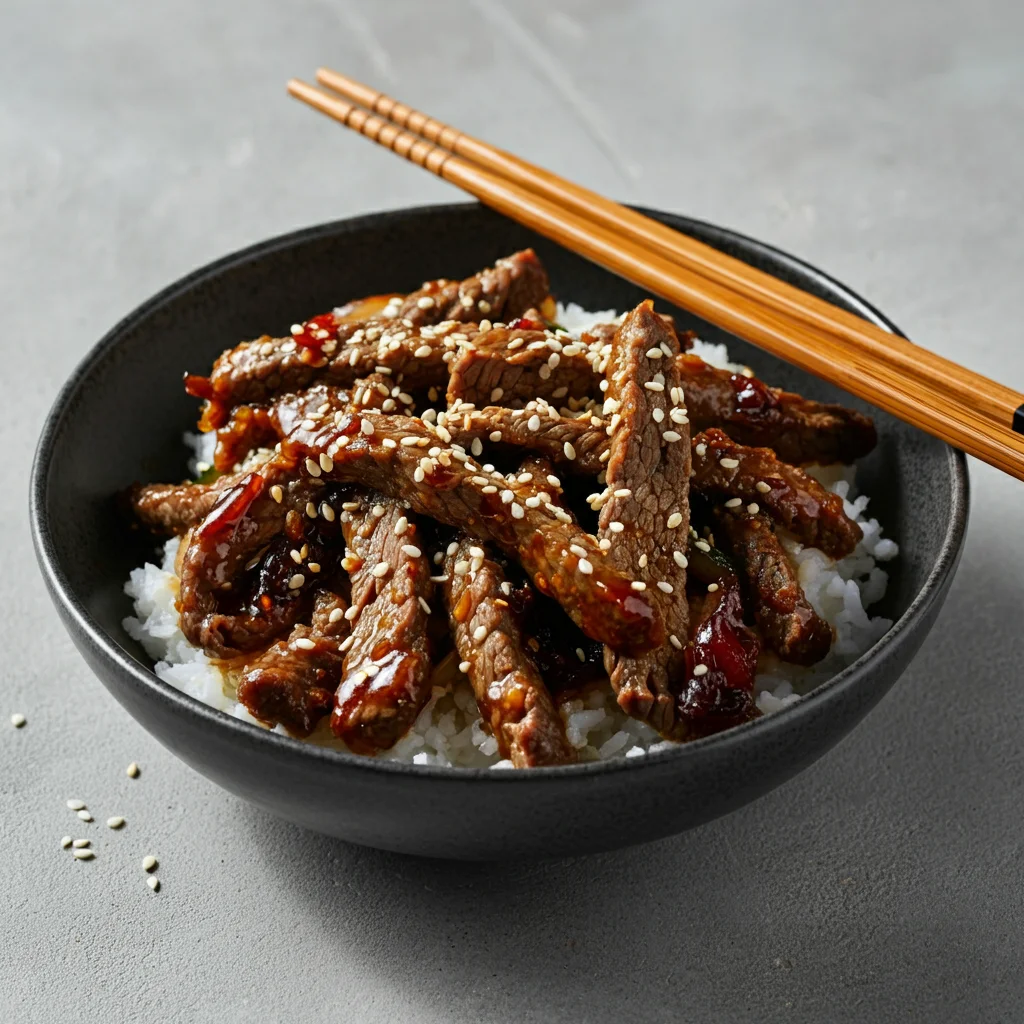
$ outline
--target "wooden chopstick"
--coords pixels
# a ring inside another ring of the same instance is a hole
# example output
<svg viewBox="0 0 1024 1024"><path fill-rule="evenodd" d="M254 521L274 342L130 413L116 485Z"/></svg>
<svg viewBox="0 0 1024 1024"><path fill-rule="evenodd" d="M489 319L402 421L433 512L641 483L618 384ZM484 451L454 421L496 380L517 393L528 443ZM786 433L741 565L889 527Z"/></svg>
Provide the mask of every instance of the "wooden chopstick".
<svg viewBox="0 0 1024 1024"><path fill-rule="evenodd" d="M858 352L829 333L771 309L740 298L736 292L708 279L681 272L679 265L619 234L423 139L347 101L294 79L288 86L293 96L478 197L482 202L660 296L853 393L1018 478L1024 480L1024 439L993 421L966 400L953 401L941 386L930 379L899 374L867 351Z"/></svg>
<svg viewBox="0 0 1024 1024"><path fill-rule="evenodd" d="M1024 394L970 371L833 305L598 194L462 132L334 70L322 68L317 71L317 81L341 95L426 139L586 218L633 239L691 271L736 291L738 295L824 331L892 365L897 372L941 383L948 395L957 395L981 414L1024 434Z"/></svg>

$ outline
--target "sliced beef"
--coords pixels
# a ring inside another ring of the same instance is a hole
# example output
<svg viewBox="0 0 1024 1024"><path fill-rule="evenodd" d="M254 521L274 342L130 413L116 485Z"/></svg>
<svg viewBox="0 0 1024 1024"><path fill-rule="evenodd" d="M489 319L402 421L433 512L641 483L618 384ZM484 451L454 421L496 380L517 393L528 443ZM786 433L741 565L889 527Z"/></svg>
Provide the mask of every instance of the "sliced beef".
<svg viewBox="0 0 1024 1024"><path fill-rule="evenodd" d="M430 564L422 551L417 521L400 502L372 493L345 503L342 527L348 550L345 564L351 579L351 644L344 656L343 676L338 688L331 723L332 731L357 753L374 754L391 747L408 730L430 695L431 656L428 635L429 603L433 595Z"/></svg>
<svg viewBox="0 0 1024 1024"><path fill-rule="evenodd" d="M850 463L870 452L878 440L871 418L840 405L821 403L766 385L756 378L713 367L693 354L684 354L678 361L690 419L695 431L717 426L736 441L744 445L771 447L780 461L796 465Z"/></svg>
<svg viewBox="0 0 1024 1024"><path fill-rule="evenodd" d="M511 586L499 564L474 539L464 536L448 546L444 564L445 592L453 636L463 671L469 676L483 719L497 740L502 757L510 759L515 767L563 764L575 761L575 753L566 738L563 722L534 663L525 649L519 623L510 604Z"/></svg>
<svg viewBox="0 0 1024 1024"><path fill-rule="evenodd" d="M630 578L633 589L646 595L662 616L670 643L638 655L607 647L604 661L621 707L630 715L648 721L662 733L671 733L678 714L673 683L685 664L681 649L689 630L684 551L689 528L690 444L687 423L673 424L668 416L679 388L674 359L679 347L674 332L655 313L649 300L628 314L614 336L606 370L606 401L618 419L610 441L605 502L600 513L598 537L610 544L606 559Z"/></svg>
<svg viewBox="0 0 1024 1024"><path fill-rule="evenodd" d="M311 625L296 625L287 640L275 642L244 671L238 687L238 699L252 715L268 726L284 725L293 736L306 737L333 708L335 693L341 677L344 655L343 650L350 622L343 616L348 604L341 596L329 590L317 594Z"/></svg>
<svg viewBox="0 0 1024 1024"><path fill-rule="evenodd" d="M743 509L730 510L719 507L714 516L716 541L731 554L742 575L747 606L753 613L766 646L773 650L785 661L806 666L822 660L829 652L833 639L832 628L811 607L800 585L793 567L775 533L771 520L761 512L752 514Z"/></svg>
<svg viewBox="0 0 1024 1024"><path fill-rule="evenodd" d="M719 429L708 429L694 438L692 486L703 494L746 503L752 513L764 508L777 523L792 531L803 544L819 548L826 554L838 559L850 554L862 538L861 528L845 514L842 497L828 491L817 481L799 469L779 461L772 450L765 448L751 448L736 443Z"/></svg>
<svg viewBox="0 0 1024 1024"><path fill-rule="evenodd" d="M433 427L418 419L367 412L360 415L322 420L311 430L300 424L284 442L278 463L302 470L309 466L328 478L362 484L407 502L415 511L492 542L518 560L541 592L558 600L585 633L617 649L639 651L657 646L664 638L663 620L648 596L630 588L631 578L607 564L595 539L581 529L564 510L552 507L543 488L504 477L499 471L486 472L462 450L449 447L446 427Z"/></svg>
<svg viewBox="0 0 1024 1024"><path fill-rule="evenodd" d="M159 484L135 485L129 490L128 499L132 510L139 521L154 533L172 535L182 535L199 522L213 509L227 491L231 490L247 475L243 472L221 476L211 483L186 482L179 484Z"/></svg>
<svg viewBox="0 0 1024 1024"><path fill-rule="evenodd" d="M449 405L458 404L519 406L526 402L540 398L559 399L580 399L597 393L597 383L590 360L582 346L552 332L532 327L528 328L497 327L477 335L471 344L464 345L451 364L447 395Z"/></svg>
<svg viewBox="0 0 1024 1024"><path fill-rule="evenodd" d="M546 270L532 249L526 249L496 261L494 265L462 281L438 280L428 282L395 305L394 314L397 319L406 319L415 324L431 324L449 320L471 323L485 318L497 322L518 317L535 307L544 306L549 294L549 283Z"/></svg>

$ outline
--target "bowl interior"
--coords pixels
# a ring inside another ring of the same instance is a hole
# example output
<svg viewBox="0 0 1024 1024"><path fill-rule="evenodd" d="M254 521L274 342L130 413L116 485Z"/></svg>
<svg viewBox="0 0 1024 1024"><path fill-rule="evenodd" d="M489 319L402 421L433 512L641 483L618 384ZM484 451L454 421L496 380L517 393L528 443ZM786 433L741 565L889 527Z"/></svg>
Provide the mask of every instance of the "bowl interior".
<svg viewBox="0 0 1024 1024"><path fill-rule="evenodd" d="M175 284L126 318L92 351L64 390L43 438L36 470L36 527L50 553L52 569L72 600L104 635L102 644L117 647L148 668L150 659L120 626L131 607L122 587L131 569L154 556L153 539L127 527L115 497L133 481L178 480L184 476L183 432L195 428L196 402L183 394L182 371L206 371L217 353L245 338L286 333L291 323L359 295L412 289L431 276L463 276L515 249L533 245L547 264L556 296L591 309L627 309L645 297L643 291L480 206L463 204L379 214L315 228L264 243L205 268ZM943 444L678 309L658 303L706 340L727 342L733 359L749 363L765 380L823 400L840 401L873 414L879 427L879 447L858 466L858 486L872 496L871 510L901 547L901 558L887 566L892 580L885 601L872 612L898 619L921 590L939 557L963 483L963 461ZM710 225L660 213L660 220L887 327L880 315L825 276L765 246Z"/></svg>

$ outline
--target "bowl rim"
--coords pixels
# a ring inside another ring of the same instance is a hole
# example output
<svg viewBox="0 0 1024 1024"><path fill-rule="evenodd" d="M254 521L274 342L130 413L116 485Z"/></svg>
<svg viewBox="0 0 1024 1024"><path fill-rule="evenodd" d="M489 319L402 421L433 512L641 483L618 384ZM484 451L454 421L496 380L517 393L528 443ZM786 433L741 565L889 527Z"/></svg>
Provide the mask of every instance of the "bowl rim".
<svg viewBox="0 0 1024 1024"><path fill-rule="evenodd" d="M249 723L208 705L160 680L151 667L137 661L79 604L58 559L46 513L50 468L55 444L69 426L71 400L95 366L115 350L123 335L159 308L206 279L259 258L337 233L379 228L392 220L421 216L459 216L482 207L478 202L418 205L378 211L300 228L260 241L205 264L155 293L116 323L82 358L58 393L45 421L35 452L30 478L30 526L37 560L51 596L70 629L71 623L99 656L185 716L192 716L216 728L232 729L238 742L264 745L279 756L314 759L324 768L473 784L486 780L512 786L545 779L571 780L620 772L638 772L701 756L711 749L742 745L755 736L764 741L792 727L841 694L857 688L875 661L881 658L923 617L943 592L943 581L954 571L963 548L969 511L969 477L965 453L946 445L946 459L951 481L951 512L939 553L919 592L885 635L861 656L799 700L775 712L716 734L639 757L513 771L412 764L368 757L310 743ZM747 254L764 256L773 266L785 268L839 296L869 321L893 333L903 334L890 319L848 287L811 264L773 246L723 226L674 212L634 206L640 212L667 220L683 230L690 226L702 229L717 240L739 242Z"/></svg>

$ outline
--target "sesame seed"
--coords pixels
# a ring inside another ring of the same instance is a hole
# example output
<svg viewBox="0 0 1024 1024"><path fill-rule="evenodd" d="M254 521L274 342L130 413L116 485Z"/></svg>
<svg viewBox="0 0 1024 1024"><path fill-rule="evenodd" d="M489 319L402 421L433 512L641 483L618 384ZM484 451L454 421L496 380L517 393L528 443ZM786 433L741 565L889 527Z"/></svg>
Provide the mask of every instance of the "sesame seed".
<svg viewBox="0 0 1024 1024"><path fill-rule="evenodd" d="M673 585L665 581L658 581L656 585L657 585L658 589L667 594L671 594L674 590Z"/></svg>
<svg viewBox="0 0 1024 1024"><path fill-rule="evenodd" d="M374 428L372 422L365 418L361 418L360 427L362 434L369 436L374 433Z"/></svg>
<svg viewBox="0 0 1024 1024"><path fill-rule="evenodd" d="M555 488L560 488L560 481L558 477L553 475L548 475L546 478L546 482L551 486Z"/></svg>
<svg viewBox="0 0 1024 1024"><path fill-rule="evenodd" d="M353 645L355 641L355 636L348 636L339 646L339 650L343 652L347 652Z"/></svg>
<svg viewBox="0 0 1024 1024"><path fill-rule="evenodd" d="M681 440L681 435L677 432L673 430L663 431L662 437L665 441L671 443L677 442Z"/></svg>
<svg viewBox="0 0 1024 1024"><path fill-rule="evenodd" d="M756 490L760 493L765 494L771 492L771 486L764 481L758 481L755 485Z"/></svg>
<svg viewBox="0 0 1024 1024"><path fill-rule="evenodd" d="M305 580L304 574L297 573L289 578L288 585L289 589L298 589L304 584Z"/></svg>
<svg viewBox="0 0 1024 1024"><path fill-rule="evenodd" d="M607 538L603 538L599 540L598 545L601 550L607 552L611 547L611 541Z"/></svg>
<svg viewBox="0 0 1024 1024"><path fill-rule="evenodd" d="M386 561L381 561L372 569L371 574L376 578L383 578L390 570L390 564Z"/></svg>
<svg viewBox="0 0 1024 1024"><path fill-rule="evenodd" d="M652 348L646 351L647 358L652 359L659 359L663 358L664 354L660 348Z"/></svg>
<svg viewBox="0 0 1024 1024"><path fill-rule="evenodd" d="M632 496L632 491L628 488L619 488L613 491L613 496L619 498L627 498Z"/></svg>
<svg viewBox="0 0 1024 1024"><path fill-rule="evenodd" d="M505 596L511 596L511 583L508 581L504 581L500 584L500 588Z"/></svg>
<svg viewBox="0 0 1024 1024"><path fill-rule="evenodd" d="M161 883L158 878L154 876L147 879L147 884L150 889L155 892L159 891Z"/></svg>
<svg viewBox="0 0 1024 1024"><path fill-rule="evenodd" d="M429 615L431 614L431 610L430 606L426 600L421 596L417 598L421 608L425 614Z"/></svg>
<svg viewBox="0 0 1024 1024"><path fill-rule="evenodd" d="M138 766L135 762L131 762L125 771L129 778L136 778L140 775L140 770Z"/></svg>
<svg viewBox="0 0 1024 1024"><path fill-rule="evenodd" d="M298 564L301 564L302 560L302 556L298 550L292 549L289 554L293 561Z"/></svg>
<svg viewBox="0 0 1024 1024"><path fill-rule="evenodd" d="M332 624L336 623L344 617L344 611L341 607L336 607L329 613L328 622Z"/></svg>
<svg viewBox="0 0 1024 1024"><path fill-rule="evenodd" d="M645 389L655 392L664 392L664 384L660 383L657 381L652 380L644 383Z"/></svg>
<svg viewBox="0 0 1024 1024"><path fill-rule="evenodd" d="M409 544L401 546L401 551L408 556L414 558L419 558L422 554L421 549L414 545Z"/></svg>
<svg viewBox="0 0 1024 1024"><path fill-rule="evenodd" d="M669 516L666 524L669 529L674 529L678 527L682 524L683 518L681 514L676 511Z"/></svg>
<svg viewBox="0 0 1024 1024"><path fill-rule="evenodd" d="M669 639L671 643L676 649L681 650L683 646L681 642L676 634L670 634Z"/></svg>
<svg viewBox="0 0 1024 1024"><path fill-rule="evenodd" d="M26 723L27 719L22 713L15 713L10 716L11 723L14 728L22 728Z"/></svg>
<svg viewBox="0 0 1024 1024"><path fill-rule="evenodd" d="M330 505L325 502L320 505L320 513L326 521L331 522L335 520L335 511Z"/></svg>
<svg viewBox="0 0 1024 1024"><path fill-rule="evenodd" d="M648 564L648 557L646 553L644 553L639 556L638 563L641 568L646 568Z"/></svg>
<svg viewBox="0 0 1024 1024"><path fill-rule="evenodd" d="M697 454L702 457L706 454L707 446L704 442L697 444L695 449Z"/></svg>
<svg viewBox="0 0 1024 1024"><path fill-rule="evenodd" d="M415 349L413 354L415 359L426 359L432 354L433 350L430 345L422 345Z"/></svg>
<svg viewBox="0 0 1024 1024"><path fill-rule="evenodd" d="M316 646L315 642L307 638L299 638L294 641L294 646L299 649L306 650L314 650Z"/></svg>
<svg viewBox="0 0 1024 1024"><path fill-rule="evenodd" d="M485 314L489 313L491 310L491 304L485 299L480 299L477 304L480 311ZM483 323L481 322L481 328Z"/></svg>
<svg viewBox="0 0 1024 1024"><path fill-rule="evenodd" d="M655 423L659 423L663 422L665 415L664 411L659 407L655 407L652 411L652 418Z"/></svg>
<svg viewBox="0 0 1024 1024"><path fill-rule="evenodd" d="M673 552L673 558L676 564L681 568L685 569L688 565L688 561L685 555L678 550Z"/></svg>
<svg viewBox="0 0 1024 1024"><path fill-rule="evenodd" d="M502 437L502 433L499 429L491 432L488 436L490 441L496 443L501 441Z"/></svg>
<svg viewBox="0 0 1024 1024"><path fill-rule="evenodd" d="M316 421L307 418L302 421L300 425L303 429L308 430L314 430L316 427Z"/></svg>
<svg viewBox="0 0 1024 1024"><path fill-rule="evenodd" d="M566 441L563 446L565 457L571 461L576 458L576 450L570 442Z"/></svg>
<svg viewBox="0 0 1024 1024"><path fill-rule="evenodd" d="M106 824L108 828L115 829L121 828L125 823L124 817L120 816L114 816L107 819Z"/></svg>
<svg viewBox="0 0 1024 1024"><path fill-rule="evenodd" d="M395 535L402 536L406 531L409 525L407 517L403 516L398 519L395 525L394 530Z"/></svg>
<svg viewBox="0 0 1024 1024"><path fill-rule="evenodd" d="M66 805L70 810L77 811L84 809L86 805L83 801L75 799L70 799L66 801Z"/></svg>
<svg viewBox="0 0 1024 1024"><path fill-rule="evenodd" d="M469 570L469 560L457 560L453 566L453 570L456 575L465 575Z"/></svg>
<svg viewBox="0 0 1024 1024"><path fill-rule="evenodd" d="M469 661L464 660L459 663L458 667L460 672L464 674L468 672L471 666Z"/></svg>
<svg viewBox="0 0 1024 1024"><path fill-rule="evenodd" d="M731 469L738 468L739 464L738 460L731 458L723 458L719 461L722 468Z"/></svg>
<svg viewBox="0 0 1024 1024"><path fill-rule="evenodd" d="M726 508L734 508L738 507L742 504L742 500L739 498L734 498L727 500L724 504Z"/></svg>
<svg viewBox="0 0 1024 1024"><path fill-rule="evenodd" d="M76 860L89 860L95 858L95 853L90 849L81 848L72 850L73 856Z"/></svg>
<svg viewBox="0 0 1024 1024"><path fill-rule="evenodd" d="M709 584L707 589L709 593L713 593L719 591L719 584L715 583Z"/></svg>
<svg viewBox="0 0 1024 1024"><path fill-rule="evenodd" d="M84 810L77 811L77 816L83 821L88 822L92 822L93 818L88 810Z"/></svg>
<svg viewBox="0 0 1024 1024"><path fill-rule="evenodd" d="M432 308L435 304L434 298L430 296L422 296L417 301L418 308L423 309L427 309Z"/></svg>
<svg viewBox="0 0 1024 1024"><path fill-rule="evenodd" d="M319 462L323 471L328 473L333 470L333 460L330 455L322 452L319 456Z"/></svg>
<svg viewBox="0 0 1024 1024"><path fill-rule="evenodd" d="M483 446L479 438L474 438L471 445L471 454L478 457L482 454Z"/></svg>
<svg viewBox="0 0 1024 1024"><path fill-rule="evenodd" d="M586 557L587 552L582 546L575 544L571 544L569 550L576 555L581 558Z"/></svg>
<svg viewBox="0 0 1024 1024"><path fill-rule="evenodd" d="M630 585L634 591L646 591L646 583L642 581L633 581Z"/></svg>
<svg viewBox="0 0 1024 1024"><path fill-rule="evenodd" d="M536 431L540 429L541 423L540 418L536 413L529 418L527 425L528 429L532 431Z"/></svg>
<svg viewBox="0 0 1024 1024"><path fill-rule="evenodd" d="M66 849L71 846L72 842L72 838L69 836L64 836L61 841L61 846Z"/></svg>
<svg viewBox="0 0 1024 1024"><path fill-rule="evenodd" d="M305 461L305 468L310 475L314 477L319 477L322 471L319 465L310 458L307 457Z"/></svg>
<svg viewBox="0 0 1024 1024"><path fill-rule="evenodd" d="M591 575L593 572L593 564L586 558L581 557L578 562L578 568L580 572L586 575Z"/></svg>
<svg viewBox="0 0 1024 1024"><path fill-rule="evenodd" d="M475 628L472 635L474 641L479 642L485 638L487 634L487 628L483 624Z"/></svg>
<svg viewBox="0 0 1024 1024"><path fill-rule="evenodd" d="M759 505L754 502L747 505L747 512L752 515L757 514L760 510Z"/></svg>
<svg viewBox="0 0 1024 1024"><path fill-rule="evenodd" d="M707 674L708 670L708 666L701 664L695 666L693 670L693 674L696 678Z"/></svg>
<svg viewBox="0 0 1024 1024"><path fill-rule="evenodd" d="M92 840L86 839L79 838L81 839L75 839L71 845L76 849L80 849L89 847Z"/></svg>
<svg viewBox="0 0 1024 1024"><path fill-rule="evenodd" d="M540 366L538 370L538 375L542 380L546 380L550 378L552 373L551 367L545 363Z"/></svg>
<svg viewBox="0 0 1024 1024"><path fill-rule="evenodd" d="M504 393L504 389L500 387L496 387L491 391L490 398L491 403L494 403L498 401L503 397Z"/></svg>
<svg viewBox="0 0 1024 1024"><path fill-rule="evenodd" d="M524 509L517 503L513 502L510 507L510 511L513 518L518 519L524 518L525 514Z"/></svg>

